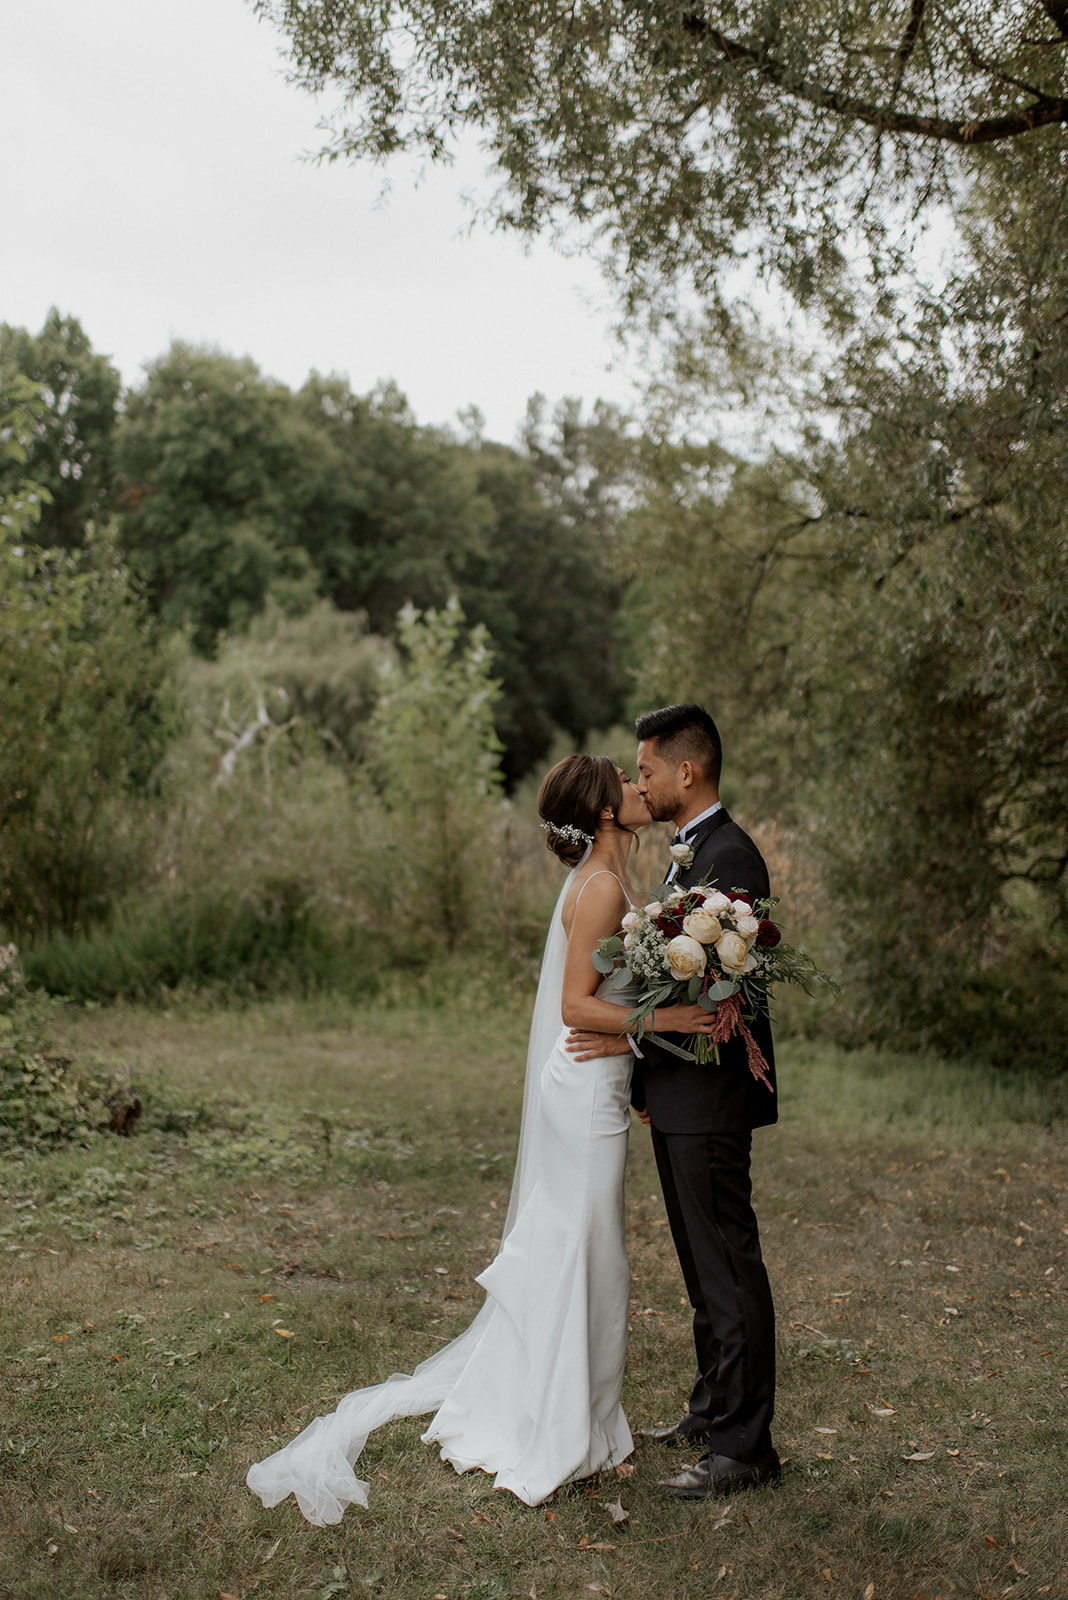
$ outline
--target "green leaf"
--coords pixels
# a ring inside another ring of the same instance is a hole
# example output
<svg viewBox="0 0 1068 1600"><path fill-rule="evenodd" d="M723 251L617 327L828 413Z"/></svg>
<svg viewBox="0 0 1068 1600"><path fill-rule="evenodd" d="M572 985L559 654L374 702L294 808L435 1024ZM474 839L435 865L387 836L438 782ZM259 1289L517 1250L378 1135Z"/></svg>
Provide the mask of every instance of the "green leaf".
<svg viewBox="0 0 1068 1600"><path fill-rule="evenodd" d="M701 999L699 1003L709 1010L714 1010L719 1001L729 998L738 991L736 984L729 980L723 979L712 985Z"/></svg>

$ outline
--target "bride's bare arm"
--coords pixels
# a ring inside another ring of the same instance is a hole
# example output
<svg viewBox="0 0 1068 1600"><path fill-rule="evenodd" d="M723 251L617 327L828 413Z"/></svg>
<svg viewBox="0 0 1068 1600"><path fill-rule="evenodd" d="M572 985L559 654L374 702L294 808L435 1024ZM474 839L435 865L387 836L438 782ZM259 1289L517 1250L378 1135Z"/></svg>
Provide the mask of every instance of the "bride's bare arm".
<svg viewBox="0 0 1068 1600"><path fill-rule="evenodd" d="M629 1008L596 999L595 993L602 976L593 965L592 956L600 940L618 932L627 903L621 887L610 873L602 873L591 879L580 892L569 931L562 995L562 1019L570 1028L619 1036ZM710 1032L713 1025L713 1015L697 1005L658 1007L648 1024L652 1031L685 1033Z"/></svg>

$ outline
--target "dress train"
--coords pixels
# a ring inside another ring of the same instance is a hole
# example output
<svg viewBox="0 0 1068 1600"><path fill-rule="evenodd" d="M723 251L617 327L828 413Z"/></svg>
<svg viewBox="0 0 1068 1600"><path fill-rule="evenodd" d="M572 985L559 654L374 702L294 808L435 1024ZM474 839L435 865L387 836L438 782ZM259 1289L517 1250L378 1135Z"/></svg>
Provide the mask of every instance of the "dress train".
<svg viewBox="0 0 1068 1600"><path fill-rule="evenodd" d="M319 1526L339 1522L348 1503L367 1505L368 1486L353 1470L371 1432L392 1418L435 1412L424 1436L459 1473L479 1467L527 1504L539 1504L562 1483L617 1465L634 1447L620 1401L627 1336L629 1278L624 1235L623 1184L629 1122L630 1054L577 1063L564 1049L560 1005L566 939L560 920L566 882L549 929L531 1032L519 1153L500 1253L476 1280L487 1290L485 1303L465 1332L408 1374L347 1394L332 1414L317 1418L284 1448L250 1468L246 1482L268 1507L293 1494L305 1518ZM628 997L603 987L603 998L629 1005Z"/></svg>

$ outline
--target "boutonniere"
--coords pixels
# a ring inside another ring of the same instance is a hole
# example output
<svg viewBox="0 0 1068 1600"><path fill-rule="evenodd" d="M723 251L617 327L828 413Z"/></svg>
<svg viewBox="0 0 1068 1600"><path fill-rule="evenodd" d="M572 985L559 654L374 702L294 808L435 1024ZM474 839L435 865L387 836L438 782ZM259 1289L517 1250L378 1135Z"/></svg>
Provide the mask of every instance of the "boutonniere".
<svg viewBox="0 0 1068 1600"><path fill-rule="evenodd" d="M687 869L692 865L694 858L694 849L683 841L670 845L670 854L674 862L682 869Z"/></svg>

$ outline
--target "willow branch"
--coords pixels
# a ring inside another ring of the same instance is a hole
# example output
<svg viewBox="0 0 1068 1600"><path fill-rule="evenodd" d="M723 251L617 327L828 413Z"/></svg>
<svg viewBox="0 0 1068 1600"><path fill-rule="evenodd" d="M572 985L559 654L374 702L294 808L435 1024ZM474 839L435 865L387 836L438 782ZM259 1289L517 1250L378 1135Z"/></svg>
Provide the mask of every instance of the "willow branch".
<svg viewBox="0 0 1068 1600"><path fill-rule="evenodd" d="M684 22L688 32L710 40L727 62L734 66L750 67L761 77L790 95L815 107L865 123L882 132L911 134L961 145L991 143L1025 134L1044 126L1068 123L1068 97L1036 94L1031 104L1001 116L982 119L956 119L896 112L891 105L881 106L838 90L829 89L805 79L796 70L769 57L760 50L731 39L702 18L691 14Z"/></svg>

